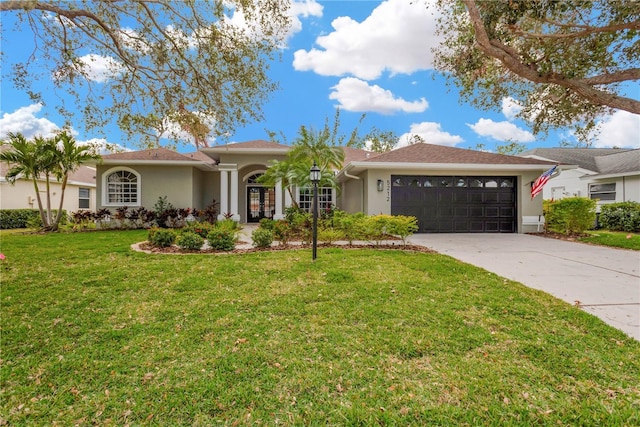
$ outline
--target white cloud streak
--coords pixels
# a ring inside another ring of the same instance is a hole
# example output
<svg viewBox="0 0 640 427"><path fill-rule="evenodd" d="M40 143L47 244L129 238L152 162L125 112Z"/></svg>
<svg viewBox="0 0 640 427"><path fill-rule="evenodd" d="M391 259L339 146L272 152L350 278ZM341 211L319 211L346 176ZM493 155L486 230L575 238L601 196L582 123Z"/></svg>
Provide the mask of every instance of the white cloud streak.
<svg viewBox="0 0 640 427"><path fill-rule="evenodd" d="M507 121L495 122L490 119L484 119L480 118L476 124L467 124L474 132L480 136L487 137L501 142L511 141L520 143L535 142L535 137L531 132L521 129L513 123Z"/></svg>
<svg viewBox="0 0 640 427"><path fill-rule="evenodd" d="M428 103L423 97L418 101L407 101L401 98L396 98L391 91L384 89L377 85L370 85L365 81L355 78L350 77L341 79L337 85L332 87L333 90L329 96L330 99L337 100L340 108L347 111L360 112L375 112L387 115L397 112L417 113L425 111L428 107Z"/></svg>
<svg viewBox="0 0 640 427"><path fill-rule="evenodd" d="M410 132L401 135L396 146L398 148L408 145L410 140L415 136L419 136L425 143L448 146L454 146L464 141L462 137L443 131L439 123L431 122L412 123Z"/></svg>

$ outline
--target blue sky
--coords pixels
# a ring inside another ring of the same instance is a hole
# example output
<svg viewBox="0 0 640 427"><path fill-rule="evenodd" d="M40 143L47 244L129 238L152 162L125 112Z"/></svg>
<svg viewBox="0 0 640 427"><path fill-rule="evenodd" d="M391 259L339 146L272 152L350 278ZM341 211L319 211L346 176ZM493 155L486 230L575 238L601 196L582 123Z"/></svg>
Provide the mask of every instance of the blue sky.
<svg viewBox="0 0 640 427"><path fill-rule="evenodd" d="M507 140L525 143L529 148L558 146L560 140L573 141L568 131L559 131L544 137L534 137L525 123L513 117L518 107L507 99L493 111L482 111L460 103L456 87L446 87L444 77L433 71L431 48L439 43L434 33L434 17L424 6L413 4L407 0L367 1L337 1L295 0L292 10L293 24L281 61L272 63L270 77L281 85L264 107L264 121L239 128L228 139L229 143L268 138L265 129L284 134L288 143L294 140L301 125L321 129L327 117L332 123L336 108L340 108L341 131L348 134L357 124L361 134L367 133L373 126L382 131L392 131L399 136L398 145L403 145L411 135L418 135L429 143L473 149L480 143L490 150ZM45 96L46 106L32 103L26 94L16 91L5 77L8 64L24 58L31 50L32 34L14 30L10 16L3 16L2 91L0 101L0 137L9 131L21 132L30 137L39 134L47 135L63 124L54 107L58 96L50 89ZM615 146L640 148L640 116L617 112L612 116L603 119L602 131L594 146L605 147ZM127 140L116 126L112 124L101 133L86 134L79 126L73 126L77 141L109 142L130 149L136 149L136 141ZM54 87L45 77L37 83L46 89ZM640 90L640 84L630 88L636 98ZM194 147L188 143L180 151L193 151ZM210 145L225 142L221 140L210 140ZM362 123L357 123L364 112L366 116Z"/></svg>

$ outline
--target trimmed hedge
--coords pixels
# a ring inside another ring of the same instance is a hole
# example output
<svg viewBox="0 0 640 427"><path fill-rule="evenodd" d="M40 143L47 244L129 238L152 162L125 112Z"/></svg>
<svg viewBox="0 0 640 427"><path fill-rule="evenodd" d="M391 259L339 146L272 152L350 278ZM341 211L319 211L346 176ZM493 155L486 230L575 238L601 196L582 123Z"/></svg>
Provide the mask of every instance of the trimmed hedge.
<svg viewBox="0 0 640 427"><path fill-rule="evenodd" d="M613 231L637 232L640 231L640 203L630 201L628 202L621 202L601 205L601 212L599 216L599 224L602 228Z"/></svg>
<svg viewBox="0 0 640 427"><path fill-rule="evenodd" d="M594 227L596 216L596 201L582 197L570 197L565 198L545 204L545 216L547 229L554 232L565 234L580 234Z"/></svg>
<svg viewBox="0 0 640 427"><path fill-rule="evenodd" d="M37 209L2 209L0 212L0 229L11 229L35 227L42 226L39 210ZM67 213L63 209L63 214L60 223L62 225L67 223ZM57 215L57 209L52 209L52 215Z"/></svg>
<svg viewBox="0 0 640 427"><path fill-rule="evenodd" d="M0 229L9 229L26 228L29 221L34 220L40 216L38 209L4 209L0 211Z"/></svg>

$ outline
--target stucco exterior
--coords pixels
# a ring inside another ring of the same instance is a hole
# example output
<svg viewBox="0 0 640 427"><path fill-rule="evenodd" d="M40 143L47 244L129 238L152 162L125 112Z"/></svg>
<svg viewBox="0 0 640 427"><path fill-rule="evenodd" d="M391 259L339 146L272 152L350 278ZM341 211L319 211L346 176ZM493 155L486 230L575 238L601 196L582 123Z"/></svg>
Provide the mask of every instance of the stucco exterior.
<svg viewBox="0 0 640 427"><path fill-rule="evenodd" d="M96 200L95 169L85 166L77 173L71 176L67 183L64 196L63 209L70 213L84 209L94 210L96 207ZM14 184L9 183L4 177L4 172L0 178L0 209L38 209L38 205L34 186L32 180L20 179L16 180ZM56 210L59 206L63 186L53 178L50 182L51 207ZM46 184L44 180L39 180L38 184L43 204L46 207ZM83 193L82 196L83 202L80 201L81 189ZM88 207L81 207L84 203L88 203Z"/></svg>
<svg viewBox="0 0 640 427"><path fill-rule="evenodd" d="M228 217L241 222L255 221L263 217L278 219L284 218L285 209L295 201L302 204L300 190L292 187L293 201L288 190L277 184L275 188L266 188L255 180L275 161L286 159L290 147L266 141L251 141L244 143L204 148L200 152L186 155L160 149L106 156L103 164L98 167L97 207L117 208L118 204L106 202L106 177L114 171L129 171L137 176L137 190L139 194L133 206L143 206L150 210L160 197L164 196L176 207L204 208L214 199L218 204L219 218ZM542 215L542 197L530 198L530 184L553 164L549 162L425 144L418 144L386 153L378 154L345 147L347 158L344 167L335 173L339 188L327 193L324 200L347 212L363 212L370 215L391 214L394 209L392 193L392 176L404 176L513 177L506 188L513 188L507 193L509 206L510 230L520 232L536 231L536 225L522 225L522 217Z"/></svg>

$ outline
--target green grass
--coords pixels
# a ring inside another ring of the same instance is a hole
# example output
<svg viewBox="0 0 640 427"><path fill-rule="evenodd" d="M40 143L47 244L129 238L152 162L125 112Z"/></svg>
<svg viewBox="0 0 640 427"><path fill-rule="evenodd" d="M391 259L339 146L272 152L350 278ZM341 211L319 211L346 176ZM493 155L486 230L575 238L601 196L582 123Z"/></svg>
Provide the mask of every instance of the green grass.
<svg viewBox="0 0 640 427"><path fill-rule="evenodd" d="M579 241L604 246L628 249L640 251L640 234L636 233L605 231L590 231L587 233L591 236L587 237L579 238Z"/></svg>
<svg viewBox="0 0 640 427"><path fill-rule="evenodd" d="M132 252L129 245L147 238L144 231L35 235L3 235L0 248L7 258L2 261L1 318L1 398L0 425L204 426L217 425L502 425L592 425L627 426L640 424L640 344L581 310L539 292L439 254L376 250L320 249L314 264L309 250L253 253L242 255L154 255Z"/></svg>

